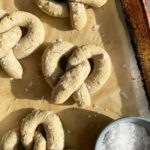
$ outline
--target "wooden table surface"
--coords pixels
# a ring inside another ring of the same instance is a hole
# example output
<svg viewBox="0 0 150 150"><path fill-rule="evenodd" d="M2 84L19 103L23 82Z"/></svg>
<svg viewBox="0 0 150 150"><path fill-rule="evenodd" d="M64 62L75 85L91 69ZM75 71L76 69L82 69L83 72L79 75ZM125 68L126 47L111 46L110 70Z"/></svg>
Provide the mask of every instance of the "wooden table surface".
<svg viewBox="0 0 150 150"><path fill-rule="evenodd" d="M127 23L132 37L133 43L137 56L138 61L143 79L144 84L147 94L150 103L150 28L148 19L149 13L149 7L148 0L122 0L122 3L126 18Z"/></svg>

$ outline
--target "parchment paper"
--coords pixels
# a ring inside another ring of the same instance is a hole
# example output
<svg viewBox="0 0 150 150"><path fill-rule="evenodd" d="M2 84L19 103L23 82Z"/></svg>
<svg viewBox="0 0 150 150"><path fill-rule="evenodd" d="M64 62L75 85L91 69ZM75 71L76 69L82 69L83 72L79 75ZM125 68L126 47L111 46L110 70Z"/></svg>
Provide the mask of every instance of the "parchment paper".
<svg viewBox="0 0 150 150"><path fill-rule="evenodd" d="M88 21L86 27L80 32L72 30L69 19L58 19L50 17L39 10L31 0L0 0L0 8L7 10L8 12L12 12L15 10L20 10L30 12L34 14L40 18L44 25L46 34L45 43L32 55L20 61L24 69L24 75L22 80L11 80L0 67L0 138L8 130L18 126L23 116L30 112L33 108L40 109L52 110L60 115L66 134L66 148L74 148L78 150L92 150L99 132L110 122L115 119L125 116L134 115L139 115L139 111L136 102L135 86L134 86L132 81L136 79L131 74L130 62L131 46L126 33L127 32L126 28L122 23L122 13L120 7L119 1L109 0L105 6L99 9L92 9L94 8L87 9ZM110 79L100 91L94 95L92 95L92 101L93 105L87 109L83 109L79 108L71 101L59 106L53 105L50 101L50 95L51 91L50 88L43 78L41 70L41 57L47 45L51 42L55 41L58 38L71 42L77 45L88 44L95 44L104 48L108 51L112 61L112 73ZM119 7L119 10L115 7Z"/></svg>

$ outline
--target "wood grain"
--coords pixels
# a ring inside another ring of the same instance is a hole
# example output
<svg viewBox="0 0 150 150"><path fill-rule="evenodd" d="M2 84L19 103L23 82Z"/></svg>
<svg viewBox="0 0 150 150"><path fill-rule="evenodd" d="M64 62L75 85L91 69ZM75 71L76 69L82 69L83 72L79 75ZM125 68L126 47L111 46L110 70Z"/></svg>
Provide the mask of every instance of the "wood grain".
<svg viewBox="0 0 150 150"><path fill-rule="evenodd" d="M146 10L144 4L142 0L122 0L122 3L124 11L129 29L132 36L133 43L136 51L137 57L141 71L144 83L148 97L149 99L150 97L150 30L148 22L148 19L146 14ZM150 103L150 98L149 101Z"/></svg>

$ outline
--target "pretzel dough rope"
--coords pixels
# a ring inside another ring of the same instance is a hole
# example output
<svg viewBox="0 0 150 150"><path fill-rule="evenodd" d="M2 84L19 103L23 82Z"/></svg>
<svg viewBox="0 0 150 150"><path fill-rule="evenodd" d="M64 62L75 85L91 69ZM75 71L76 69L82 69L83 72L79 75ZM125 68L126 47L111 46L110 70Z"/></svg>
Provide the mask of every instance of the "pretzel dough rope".
<svg viewBox="0 0 150 150"><path fill-rule="evenodd" d="M106 82L110 76L111 72L111 62L109 57L106 51L96 46L90 45L88 45L82 46L78 48L74 48L73 44L66 42L62 41L64 42L57 42L53 44L54 45L48 47L43 55L42 62L42 70L45 77L52 89L51 97L53 101L57 104L61 104L65 102L68 98L72 96L77 103L81 106L89 106L91 105L91 101L90 94L91 94L99 90ZM68 64L66 72L65 71L64 73L59 64L60 59L64 56L71 52L73 52L72 53L68 60ZM92 73L91 71L91 67L89 63L88 59L92 59L94 65L93 66Z"/></svg>
<svg viewBox="0 0 150 150"><path fill-rule="evenodd" d="M18 79L22 78L23 73L23 69L21 65L18 60L24 58L28 56L32 53L43 43L44 39L44 30L43 26L41 22L38 18L31 14L26 12L18 11L15 12L9 15L4 11L0 9L0 19L1 17L0 24L0 62L1 66L6 73L10 76L16 79ZM22 36L22 32L20 28L20 27L24 27L28 28L28 32L23 38Z"/></svg>
<svg viewBox="0 0 150 150"><path fill-rule="evenodd" d="M5 134L2 138L0 142L0 149L3 150L16 150L18 145L20 141L19 129L18 131L18 129L15 129L11 130L6 133Z"/></svg>
<svg viewBox="0 0 150 150"><path fill-rule="evenodd" d="M21 144L21 139L19 131L19 129L15 129L8 131L3 137L0 143L0 149L3 150L18 150L19 148L18 149L20 142ZM46 150L46 141L42 134L40 132L36 132L34 136L34 149L32 150Z"/></svg>
<svg viewBox="0 0 150 150"><path fill-rule="evenodd" d="M58 115L53 114L53 112L49 111L35 110L25 117L22 122L20 131L17 129L11 130L6 133L1 140L0 145L0 149L3 150L13 150L18 149L19 145L21 142L26 150L31 150L34 146L33 150L63 150L64 148L64 133L62 125L60 119L56 116ZM38 131L36 131L37 126L40 125L41 123L44 127L46 134L46 140L45 137Z"/></svg>
<svg viewBox="0 0 150 150"><path fill-rule="evenodd" d="M72 27L78 30L81 30L85 25L87 21L87 17L85 5L89 5L93 7L100 7L104 5L107 1L108 0L68 0L68 5L63 2L57 2L50 0L35 0L35 1L37 5L42 11L51 16L57 17L61 17L63 18L68 17L70 16ZM69 4L69 8L68 6Z"/></svg>

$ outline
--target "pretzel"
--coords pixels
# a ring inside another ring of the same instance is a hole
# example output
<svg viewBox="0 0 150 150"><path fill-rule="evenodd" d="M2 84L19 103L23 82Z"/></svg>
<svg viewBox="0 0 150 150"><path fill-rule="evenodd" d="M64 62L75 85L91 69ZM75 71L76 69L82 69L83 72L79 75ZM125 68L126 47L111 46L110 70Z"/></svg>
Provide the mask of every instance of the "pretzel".
<svg viewBox="0 0 150 150"><path fill-rule="evenodd" d="M0 149L3 150L16 150L18 145L20 141L19 129L18 131L18 129L15 129L11 130L6 133L5 134L1 140L0 143Z"/></svg>
<svg viewBox="0 0 150 150"><path fill-rule="evenodd" d="M104 4L108 1L106 0L70 0L68 1L81 3L95 7L100 7L104 5L106 5Z"/></svg>
<svg viewBox="0 0 150 150"><path fill-rule="evenodd" d="M80 30L85 26L87 21L87 17L85 5L88 5L94 7L100 7L104 5L107 1L108 0L68 0L68 3L66 4L63 2L59 2L51 0L34 0L37 6L44 12L50 16L63 18L70 17L71 23L73 28L79 30Z"/></svg>
<svg viewBox="0 0 150 150"><path fill-rule="evenodd" d="M32 53L43 43L44 39L44 29L42 24L38 18L31 14L26 12L19 11L13 12L14 13L8 15L7 13L2 10L0 10L0 19L1 17L0 24L0 63L4 71L10 76L16 79L18 79L22 78L23 73L23 69L21 65L18 60L24 58L28 56ZM22 32L20 27L25 27L29 30L27 34L23 37L22 36Z"/></svg>
<svg viewBox="0 0 150 150"><path fill-rule="evenodd" d="M62 125L60 119L54 113L50 111L39 110L35 110L33 111L23 119L20 129L14 129L7 132L2 138L0 142L0 149L3 150L15 150L19 149L19 147L22 143L22 147L23 147L27 150L63 150L64 148L64 133ZM46 139L41 132L41 131L35 129L40 125L41 123L44 127L46 135Z"/></svg>
<svg viewBox="0 0 150 150"><path fill-rule="evenodd" d="M42 124L44 127L46 134L47 150L63 150L64 146L64 133L62 125L60 120L53 112L49 111L45 111L37 110L39 111L34 111L24 118L21 125L21 130L20 128L22 142L26 150L27 149L31 149L33 142L34 134L36 129L38 125Z"/></svg>
<svg viewBox="0 0 150 150"><path fill-rule="evenodd" d="M36 131L34 137L34 149L32 150L46 150L46 140L41 133Z"/></svg>
<svg viewBox="0 0 150 150"><path fill-rule="evenodd" d="M91 104L91 100L90 95L96 92L103 87L103 86L109 78L111 73L111 62L109 56L106 51L99 47L92 45L87 45L79 47L76 47L71 43L63 41L62 42L56 41L53 45L48 47L45 51L42 58L42 70L45 78L48 83L52 89L51 98L54 102L56 104L61 104L63 103L72 96L79 106L90 106ZM62 69L59 64L60 63L60 59L65 56L68 56L68 60L67 65L65 72ZM93 63L93 67L92 69L88 59L92 59Z"/></svg>
<svg viewBox="0 0 150 150"><path fill-rule="evenodd" d="M2 139L0 143L0 146L1 150L18 150L19 148L19 144L21 143L21 139L19 131L19 129L14 129L12 130L11 130L6 133L5 134ZM34 137L34 146L33 150L46 150L46 141L42 134L41 133L36 131Z"/></svg>

